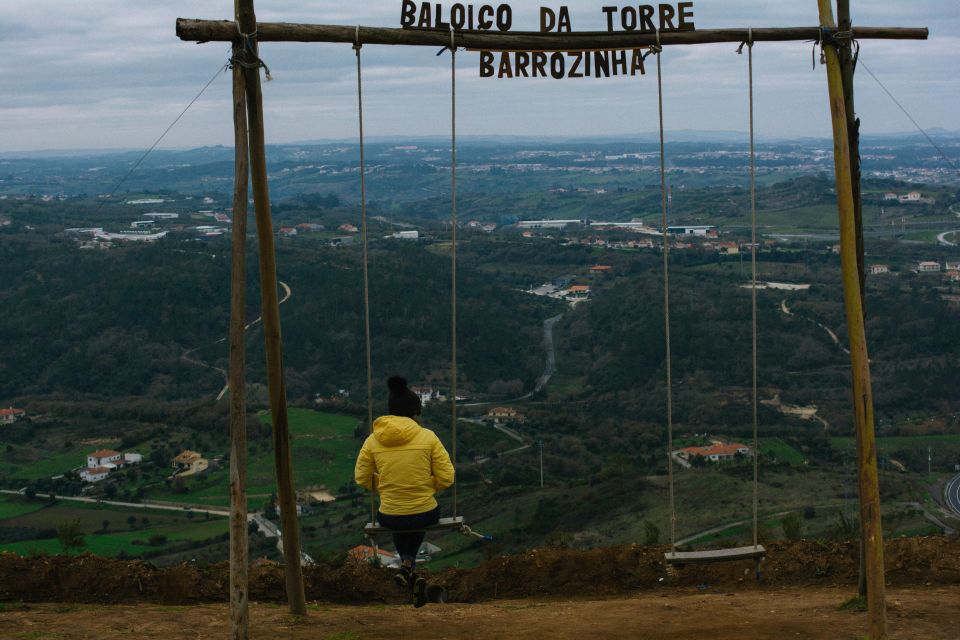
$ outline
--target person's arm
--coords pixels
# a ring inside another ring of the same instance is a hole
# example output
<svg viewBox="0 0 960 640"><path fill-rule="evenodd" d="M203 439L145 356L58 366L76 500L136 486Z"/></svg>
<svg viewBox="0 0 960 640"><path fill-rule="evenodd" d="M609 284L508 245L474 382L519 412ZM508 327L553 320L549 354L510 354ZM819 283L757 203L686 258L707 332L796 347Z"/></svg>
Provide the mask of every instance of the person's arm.
<svg viewBox="0 0 960 640"><path fill-rule="evenodd" d="M372 454L365 441L361 449L356 462L355 469L355 482L365 489L376 492L377 486L376 466Z"/></svg>
<svg viewBox="0 0 960 640"><path fill-rule="evenodd" d="M435 438L431 452L432 472L435 491L439 492L449 487L454 483L455 475L455 470L448 453L439 439Z"/></svg>

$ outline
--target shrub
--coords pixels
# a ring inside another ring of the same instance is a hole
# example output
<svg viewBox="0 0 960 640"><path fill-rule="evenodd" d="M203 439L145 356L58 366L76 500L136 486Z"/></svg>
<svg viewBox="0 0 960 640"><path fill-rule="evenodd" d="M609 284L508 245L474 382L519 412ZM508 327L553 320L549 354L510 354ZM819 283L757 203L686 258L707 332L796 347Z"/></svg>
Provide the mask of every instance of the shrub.
<svg viewBox="0 0 960 640"><path fill-rule="evenodd" d="M800 514L797 512L791 512L781 520L781 525L784 535L788 541L795 542L800 541L802 534L802 520Z"/></svg>

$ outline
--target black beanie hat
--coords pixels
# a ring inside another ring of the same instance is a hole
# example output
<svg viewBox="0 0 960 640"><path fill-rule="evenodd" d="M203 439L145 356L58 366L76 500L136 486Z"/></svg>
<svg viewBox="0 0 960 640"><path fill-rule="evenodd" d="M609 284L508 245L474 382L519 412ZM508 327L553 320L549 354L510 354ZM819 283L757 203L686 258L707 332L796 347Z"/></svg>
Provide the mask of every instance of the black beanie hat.
<svg viewBox="0 0 960 640"><path fill-rule="evenodd" d="M390 414L404 417L413 418L421 414L422 405L419 396L409 389L407 380L399 376L393 376L386 381L390 391L388 402L388 407Z"/></svg>

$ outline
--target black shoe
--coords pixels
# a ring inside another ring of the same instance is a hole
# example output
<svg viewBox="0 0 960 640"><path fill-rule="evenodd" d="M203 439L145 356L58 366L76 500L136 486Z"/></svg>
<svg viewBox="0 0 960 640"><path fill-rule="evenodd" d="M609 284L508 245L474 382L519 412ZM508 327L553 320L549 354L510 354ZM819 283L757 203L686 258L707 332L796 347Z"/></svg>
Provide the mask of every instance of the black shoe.
<svg viewBox="0 0 960 640"><path fill-rule="evenodd" d="M425 579L421 577L416 577L413 585L414 603L414 608L419 608L427 604L427 597L426 593L427 589L427 584Z"/></svg>
<svg viewBox="0 0 960 640"><path fill-rule="evenodd" d="M397 585L405 589L412 590L416 575L409 567L402 567L399 573L394 574L394 580Z"/></svg>

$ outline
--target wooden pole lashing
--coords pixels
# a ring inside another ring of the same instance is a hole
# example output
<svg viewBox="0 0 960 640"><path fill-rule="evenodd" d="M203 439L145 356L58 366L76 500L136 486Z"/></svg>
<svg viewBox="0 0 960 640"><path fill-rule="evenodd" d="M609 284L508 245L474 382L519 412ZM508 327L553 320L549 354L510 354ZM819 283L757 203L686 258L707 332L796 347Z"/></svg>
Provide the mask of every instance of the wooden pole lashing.
<svg viewBox="0 0 960 640"><path fill-rule="evenodd" d="M842 275L851 360L855 423L858 435L858 478L860 513L865 547L869 630L871 640L887 639L882 535L871 381L857 259L856 223L854 213L853 177L847 117L838 47L835 41L828 40L824 45L834 142L836 183L839 219ZM827 28L835 28L831 0L818 0L821 24Z"/></svg>
<svg viewBox="0 0 960 640"><path fill-rule="evenodd" d="M255 39L256 25L253 0L237 0L239 30L248 36L243 38L244 58L242 62L246 93L249 151L258 240L262 312L272 424L275 465L276 469L288 605L292 614L306 615L305 595L301 563L300 533L296 509L296 495L293 477L284 374L276 268L276 262L266 165L262 97L260 82L260 63Z"/></svg>
<svg viewBox="0 0 960 640"><path fill-rule="evenodd" d="M235 65L233 69L233 113L235 137L235 187L232 212L233 217L231 287L231 314L229 334L229 419L231 444L230 459L230 627L229 636L231 640L247 640L249 623L247 498L246 489L247 467L247 448L245 382L246 245L249 165L248 160L247 125L244 80L241 68ZM240 53L239 48L234 45L234 57Z"/></svg>

